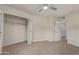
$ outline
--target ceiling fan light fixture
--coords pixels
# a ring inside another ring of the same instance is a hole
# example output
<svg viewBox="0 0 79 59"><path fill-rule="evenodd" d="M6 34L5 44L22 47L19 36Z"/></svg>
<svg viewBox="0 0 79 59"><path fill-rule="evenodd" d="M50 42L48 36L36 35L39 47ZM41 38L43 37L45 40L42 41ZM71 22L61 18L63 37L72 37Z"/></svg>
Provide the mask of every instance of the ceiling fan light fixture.
<svg viewBox="0 0 79 59"><path fill-rule="evenodd" d="M46 10L48 9L48 6L43 6L43 9Z"/></svg>
<svg viewBox="0 0 79 59"><path fill-rule="evenodd" d="M43 4L39 10L40 13L41 11L51 9L55 11L58 9L54 7L51 7L47 4Z"/></svg>

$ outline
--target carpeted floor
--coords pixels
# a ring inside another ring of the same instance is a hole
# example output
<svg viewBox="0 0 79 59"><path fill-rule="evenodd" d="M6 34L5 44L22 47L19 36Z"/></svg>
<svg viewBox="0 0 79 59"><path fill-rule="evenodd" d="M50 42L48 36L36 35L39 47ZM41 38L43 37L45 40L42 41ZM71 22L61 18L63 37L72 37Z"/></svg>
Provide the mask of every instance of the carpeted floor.
<svg viewBox="0 0 79 59"><path fill-rule="evenodd" d="M11 55L78 55L79 53L79 48L66 43L67 42L61 41L57 42L53 42L43 41L44 42L40 42L32 43L32 45L29 45L25 42L24 42L17 44L12 45L4 47L3 50L3 55L8 55L6 54Z"/></svg>

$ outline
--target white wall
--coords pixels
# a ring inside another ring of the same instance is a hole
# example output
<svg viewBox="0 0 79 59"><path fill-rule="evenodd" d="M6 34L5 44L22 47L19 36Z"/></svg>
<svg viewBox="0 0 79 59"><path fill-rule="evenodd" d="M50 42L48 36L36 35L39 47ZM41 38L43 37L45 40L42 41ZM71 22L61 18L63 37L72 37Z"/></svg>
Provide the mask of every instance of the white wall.
<svg viewBox="0 0 79 59"><path fill-rule="evenodd" d="M36 15L34 16L33 17L33 42L38 41L46 41L44 40L50 41L54 41L54 19L55 21L54 17L48 17Z"/></svg>
<svg viewBox="0 0 79 59"><path fill-rule="evenodd" d="M49 16L49 20L48 18L49 22L48 25L49 23L49 37L48 41L56 41L55 38L55 23L56 17Z"/></svg>
<svg viewBox="0 0 79 59"><path fill-rule="evenodd" d="M37 15L33 16L33 28L32 26L33 30L33 42L37 41L41 41L48 40L49 33L48 30L49 30L48 25L48 17L41 16Z"/></svg>
<svg viewBox="0 0 79 59"><path fill-rule="evenodd" d="M14 43L22 42L22 41L26 41L27 39L26 39L27 37L26 37L26 31L27 30L25 24L26 22L25 22L25 19L19 18L19 17L11 16L11 15L6 15L4 16L4 39L3 39L3 44L5 47L6 45L14 44ZM27 20L27 19L26 20Z"/></svg>
<svg viewBox="0 0 79 59"><path fill-rule="evenodd" d="M67 24L67 39L68 43L79 47L79 11L72 13L66 16Z"/></svg>

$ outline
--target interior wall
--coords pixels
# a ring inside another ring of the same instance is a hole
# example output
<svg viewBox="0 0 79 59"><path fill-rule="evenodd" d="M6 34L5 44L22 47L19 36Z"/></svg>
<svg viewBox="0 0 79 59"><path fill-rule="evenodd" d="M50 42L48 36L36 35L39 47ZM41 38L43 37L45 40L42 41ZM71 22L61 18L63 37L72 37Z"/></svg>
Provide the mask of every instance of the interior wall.
<svg viewBox="0 0 79 59"><path fill-rule="evenodd" d="M66 16L67 24L67 39L68 43L79 47L79 11L72 13Z"/></svg>
<svg viewBox="0 0 79 59"><path fill-rule="evenodd" d="M44 41L48 39L49 34L48 29L49 31L48 24L48 17L47 17L36 15L37 16L33 16L33 26L32 24L33 28L32 26L33 30L33 42L38 41Z"/></svg>
<svg viewBox="0 0 79 59"><path fill-rule="evenodd" d="M48 18L49 24L48 22L49 26L49 37L48 41L56 41L55 38L55 21L57 18L53 16L49 16L49 20Z"/></svg>
<svg viewBox="0 0 79 59"><path fill-rule="evenodd" d="M12 44L17 43L28 40L25 38L27 37L26 34L26 29L27 31L25 24L26 26L26 21L27 19L20 18L15 16L9 15L5 15L4 18L4 35L3 44L4 46Z"/></svg>
<svg viewBox="0 0 79 59"><path fill-rule="evenodd" d="M40 41L47 41L45 40L49 41L53 41L54 40L53 36L54 38L54 17L50 17L35 15L37 16L33 16L33 42Z"/></svg>

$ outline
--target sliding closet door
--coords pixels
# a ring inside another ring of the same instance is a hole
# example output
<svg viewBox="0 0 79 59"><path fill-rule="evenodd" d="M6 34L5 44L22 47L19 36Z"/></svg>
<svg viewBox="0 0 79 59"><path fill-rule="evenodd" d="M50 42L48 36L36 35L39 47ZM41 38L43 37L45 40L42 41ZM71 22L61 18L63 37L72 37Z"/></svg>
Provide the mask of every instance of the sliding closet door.
<svg viewBox="0 0 79 59"><path fill-rule="evenodd" d="M2 46L3 34L3 15L0 11L0 55L2 51Z"/></svg>

